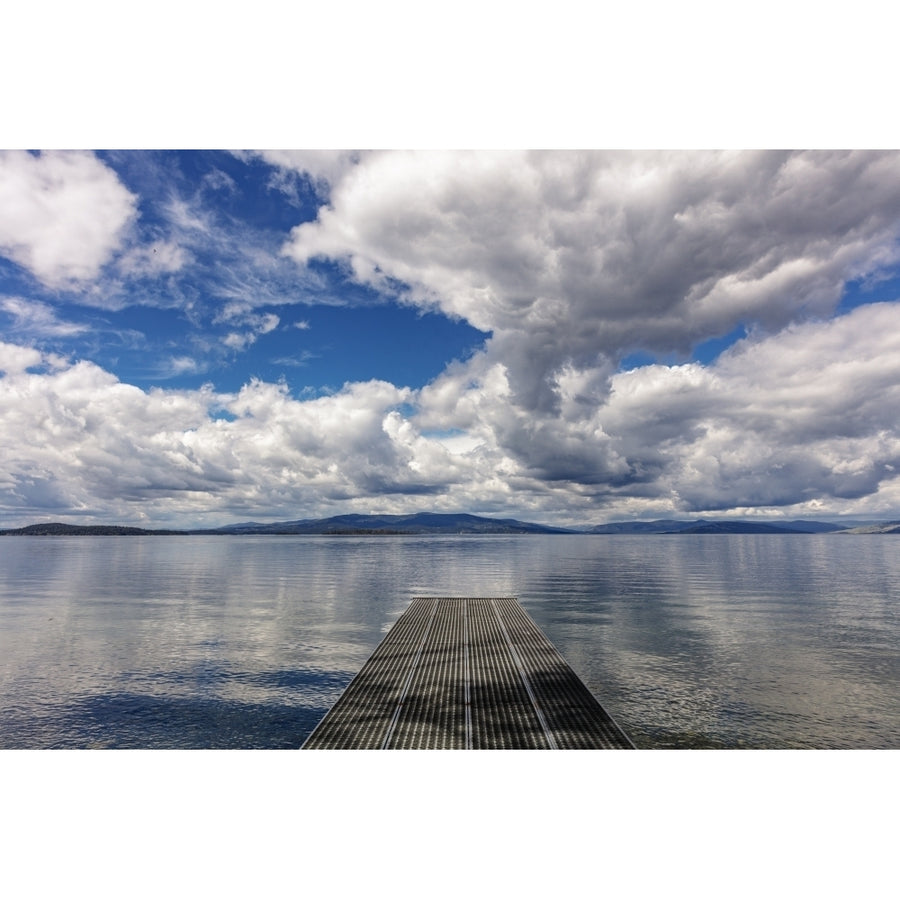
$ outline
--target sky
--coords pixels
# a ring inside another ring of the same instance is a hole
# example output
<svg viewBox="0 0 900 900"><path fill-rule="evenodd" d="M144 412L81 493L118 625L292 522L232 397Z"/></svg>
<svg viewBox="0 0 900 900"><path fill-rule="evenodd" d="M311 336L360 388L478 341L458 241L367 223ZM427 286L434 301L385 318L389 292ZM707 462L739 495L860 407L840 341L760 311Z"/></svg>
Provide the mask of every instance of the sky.
<svg viewBox="0 0 900 900"><path fill-rule="evenodd" d="M626 5L459 3L447 8L407 3L256 4L252 10L169 2L110 15L109 3L55 4L7 9L1 148L161 148L147 153L0 154L0 528L44 521L190 527L361 511L462 510L568 525L634 518L715 516L900 518L897 482L897 154L654 153L628 147L897 147L894 30L883 26L883 4L862 0L850 18L808 3ZM684 848L670 831L653 845L678 869L701 834L725 863L706 867L718 887L734 847L752 843L770 811L744 757L727 793L689 782L702 799ZM140 759L155 836L184 792L181 776ZM91 793L68 804L81 822L98 797L97 780L42 766L21 809L30 814L35 785L51 784L55 808L72 784ZM641 810L681 782L643 762L619 808ZM166 153L168 147L413 147L416 152ZM730 815L736 784L747 785L744 842L704 828L712 808ZM817 853L835 837L828 816L808 817L798 832L793 804L789 847ZM441 147L608 147L610 154L434 153ZM844 792L849 821L879 821L857 798L883 795L884 776L869 764L872 791ZM843 859L858 854L872 880L872 833L840 834ZM335 806L300 779L306 821L318 824ZM232 843L232 815L206 822L211 854ZM376 802L383 780L365 772L352 793ZM634 844L618 825L603 835L627 861ZM563 829L559 856L572 876L571 830ZM267 864L251 871L272 874L272 830L261 830ZM303 833L330 859L329 829ZM830 756L811 783L838 783ZM760 786L783 780L762 755ZM284 797L284 779L253 796ZM282 811L252 809L257 820L278 821ZM137 845L130 827L123 858Z"/></svg>
<svg viewBox="0 0 900 900"><path fill-rule="evenodd" d="M534 151L402 151L1 151L0 169L0 526L13 527L39 521L191 528L358 513L462 512L576 526L626 519L719 517L892 519L900 517L900 158L895 151Z"/></svg>

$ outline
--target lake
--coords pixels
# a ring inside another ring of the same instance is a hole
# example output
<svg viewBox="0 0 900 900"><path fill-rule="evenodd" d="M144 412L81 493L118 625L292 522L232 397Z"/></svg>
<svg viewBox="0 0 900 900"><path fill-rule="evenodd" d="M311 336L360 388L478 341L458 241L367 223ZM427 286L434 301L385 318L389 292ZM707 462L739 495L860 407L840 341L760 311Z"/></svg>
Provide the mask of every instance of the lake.
<svg viewBox="0 0 900 900"><path fill-rule="evenodd" d="M900 543L891 535L455 536L266 536L8 537L0 539L0 748L298 748L415 595L515 595L583 680L639 748L900 748Z"/></svg>

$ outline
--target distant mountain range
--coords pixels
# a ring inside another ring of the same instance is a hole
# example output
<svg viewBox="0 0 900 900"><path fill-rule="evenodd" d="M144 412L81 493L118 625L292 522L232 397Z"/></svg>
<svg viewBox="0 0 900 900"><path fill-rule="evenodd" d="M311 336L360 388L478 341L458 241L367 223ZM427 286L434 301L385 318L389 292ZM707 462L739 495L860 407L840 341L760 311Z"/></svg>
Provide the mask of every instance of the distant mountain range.
<svg viewBox="0 0 900 900"><path fill-rule="evenodd" d="M626 521L567 529L510 519L498 519L462 514L417 513L409 515L344 515L321 519L305 519L272 523L243 522L214 529L193 530L147 529L125 526L83 526L60 523L33 524L22 528L0 530L0 535L198 535L272 535L276 534L365 535L444 534L488 535L493 534L583 534L606 535L713 534L806 534L829 533L874 534L900 534L900 522L866 523L850 527L826 522L797 520L776 524L745 520L658 520L650 522Z"/></svg>
<svg viewBox="0 0 900 900"><path fill-rule="evenodd" d="M563 529L510 519L494 519L465 514L416 513L409 515L344 515L321 519L309 519L268 524L249 522L227 526L206 533L245 534L448 534L557 534L576 533L570 529Z"/></svg>
<svg viewBox="0 0 900 900"><path fill-rule="evenodd" d="M204 534L211 535L220 534L267 535L280 534L383 535L398 534L572 534L576 531L509 519L495 519L463 514L418 513L409 515L344 515L321 519L307 519L270 523L244 522L213 529L175 530L155 530L121 526L84 526L55 523L29 525L23 528L2 530L0 535L77 535Z"/></svg>
<svg viewBox="0 0 900 900"><path fill-rule="evenodd" d="M625 521L590 527L583 530L592 534L700 534L739 533L764 534L826 533L845 531L846 526L825 522L797 520L781 523L777 525L749 520L707 520L702 519L693 521L673 520L660 520L649 522Z"/></svg>
<svg viewBox="0 0 900 900"><path fill-rule="evenodd" d="M847 533L860 534L900 534L900 522L896 521L884 523L874 523L860 526L847 530Z"/></svg>

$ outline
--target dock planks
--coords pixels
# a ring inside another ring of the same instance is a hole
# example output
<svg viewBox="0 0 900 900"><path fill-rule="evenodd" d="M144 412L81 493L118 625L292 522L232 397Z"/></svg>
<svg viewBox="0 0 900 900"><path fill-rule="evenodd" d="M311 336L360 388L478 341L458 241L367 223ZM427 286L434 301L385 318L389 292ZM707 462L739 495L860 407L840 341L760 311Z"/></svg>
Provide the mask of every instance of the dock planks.
<svg viewBox="0 0 900 900"><path fill-rule="evenodd" d="M303 745L303 749L633 749L633 744L585 686L514 597L415 597L348 687Z"/></svg>

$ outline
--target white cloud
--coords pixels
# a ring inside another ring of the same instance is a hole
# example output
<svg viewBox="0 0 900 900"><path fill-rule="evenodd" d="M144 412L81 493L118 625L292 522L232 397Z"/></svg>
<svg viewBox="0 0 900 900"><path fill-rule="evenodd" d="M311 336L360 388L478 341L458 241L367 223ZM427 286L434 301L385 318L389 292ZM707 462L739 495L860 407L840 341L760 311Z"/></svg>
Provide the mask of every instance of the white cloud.
<svg viewBox="0 0 900 900"><path fill-rule="evenodd" d="M900 484L900 429L900 304L873 304L832 321L797 324L776 335L753 334L711 365L646 366L618 374L605 367L563 369L553 384L560 401L555 411L528 411L512 403L507 371L483 354L468 365L453 367L420 392L421 411L413 420L421 429L457 428L489 454L490 464L503 460L506 484L516 487L518 502L533 498L547 515L570 520L715 511L738 507L776 510L891 514Z"/></svg>
<svg viewBox="0 0 900 900"><path fill-rule="evenodd" d="M900 492L900 304L874 304L832 321L796 325L775 336L750 336L713 365L649 366L624 372L570 368L558 378L560 413L528 416L510 403L511 390L504 367L483 355L451 369L419 393L377 381L353 384L330 396L302 400L292 397L285 385L253 381L234 394L216 394L210 386L196 391L140 391L89 363L46 365L36 350L0 344L0 414L5 426L0 439L0 507L18 519L91 510L102 521L149 521L187 525L240 520L246 516L288 518L352 511L408 512L411 507L510 515L564 523L591 523L619 516L699 514L724 510L791 515L897 515Z"/></svg>
<svg viewBox="0 0 900 900"><path fill-rule="evenodd" d="M259 156L271 165L287 170L307 174L317 186L319 190L327 194L329 187L337 184L366 154L362 151L313 149L309 150L293 150L283 149L260 151Z"/></svg>
<svg viewBox="0 0 900 900"><path fill-rule="evenodd" d="M280 253L281 233L261 226L258 221L250 222L221 202L221 191L235 189L243 204L243 188L215 169L200 178L199 186L184 188L187 178L173 178L170 160L143 153L125 152L115 155L115 163L136 183L142 186L142 202L147 209L139 244L132 244L119 257L111 274L119 275L118 280L105 279L100 292L79 298L81 302L117 309L134 304L164 308L181 308L197 328L212 322L216 324L262 306L308 303L323 291L323 279L313 272L300 270Z"/></svg>
<svg viewBox="0 0 900 900"><path fill-rule="evenodd" d="M203 188L214 192L219 191L223 191L229 194L234 194L238 189L234 179L226 173L219 169L214 169L202 176L201 183Z"/></svg>
<svg viewBox="0 0 900 900"><path fill-rule="evenodd" d="M704 339L729 333L739 322L777 329L796 319L828 314L837 304L847 279L864 277L900 259L900 156L893 153L853 153L433 152L374 153L343 174L316 220L295 227L284 250L301 265L318 256L346 260L357 281L395 292L397 280L410 286L403 298L424 307L436 306L494 334L488 352L508 368L515 397L525 408L552 409L559 403L555 378L567 365L592 366L602 359L617 360L632 349L684 353Z"/></svg>
<svg viewBox="0 0 900 900"><path fill-rule="evenodd" d="M198 201L192 202L174 194L164 205L165 214L172 228L183 239L195 239L199 236L208 235L215 229L209 213Z"/></svg>
<svg viewBox="0 0 900 900"><path fill-rule="evenodd" d="M123 275L140 277L155 276L177 272L183 268L190 261L190 254L177 244L171 241L158 240L148 245L133 248L121 256L118 262L118 269Z"/></svg>
<svg viewBox="0 0 900 900"><path fill-rule="evenodd" d="M815 503L833 510L853 509L858 498L877 496L884 485L894 483L900 450L900 304L876 304L827 323L798 324L773 337L745 339L712 366L646 367L612 377L610 399L591 416L612 434L636 481L649 475L649 484L657 496L669 496L689 510L710 510L740 507L789 507Z"/></svg>
<svg viewBox="0 0 900 900"><path fill-rule="evenodd" d="M297 368L308 366L310 360L318 357L318 355L308 350L303 350L298 356L283 356L272 359L271 362L275 365Z"/></svg>
<svg viewBox="0 0 900 900"><path fill-rule="evenodd" d="M235 351L242 351L248 346L255 342L256 338L255 334L251 332L240 333L236 332L230 332L222 338L222 343L228 348Z"/></svg>
<svg viewBox="0 0 900 900"><path fill-rule="evenodd" d="M230 349L240 351L252 344L262 335L269 333L278 327L280 320L278 316L272 313L264 314L258 314L232 309L223 317L227 321L237 320L250 330L240 332L230 332L223 340L224 345Z"/></svg>
<svg viewBox="0 0 900 900"><path fill-rule="evenodd" d="M92 154L84 152L45 152L38 156L22 151L1 151L0 156L0 252L27 269L48 287L57 288L95 278L121 245L125 232L135 213L136 199L119 181L115 173Z"/></svg>
<svg viewBox="0 0 900 900"><path fill-rule="evenodd" d="M253 381L237 392L138 390L88 362L73 365L26 347L0 343L0 508L11 516L90 511L104 522L146 520L183 525L255 517L289 518L352 511L408 512L412 507L511 515L563 523L589 523L622 516L687 514L739 509L752 514L900 515L900 303L871 304L828 322L848 278L875 279L899 258L900 155L869 153L548 154L499 153L377 153L334 166L330 202L315 221L294 230L286 250L301 264L318 254L348 260L359 281L394 292L400 279L402 300L458 315L493 333L485 348L464 362L454 362L419 392L376 381L352 384L329 396L297 400L285 386ZM227 327L226 346L239 350L281 325L277 314L257 311L267 300L262 269L241 256L232 276L217 282L215 323ZM711 364L651 365L620 372L621 357L639 347L676 357L702 339L729 332L741 322L748 336ZM172 261L218 235L197 204L170 208ZM68 328L42 303L5 297L2 308L24 332ZM193 357L175 356L170 371L200 371ZM120 258L139 269L146 254Z"/></svg>
<svg viewBox="0 0 900 900"><path fill-rule="evenodd" d="M187 356L179 356L177 357L171 357L168 361L166 374L162 377L174 377L185 374L194 374L202 369L196 360Z"/></svg>
<svg viewBox="0 0 900 900"><path fill-rule="evenodd" d="M235 395L215 395L209 387L198 391L143 391L122 383L93 364L82 362L47 375L26 371L42 361L35 351L1 345L0 359L7 374L0 378L0 416L6 425L0 438L0 471L6 473L0 503L18 515L63 514L92 509L113 519L132 520L140 514L159 521L202 519L207 513L229 516L250 509L306 512L348 499L365 502L385 492L428 492L434 487L406 466L408 450L389 436L384 424L392 409L409 398L409 392L381 382L352 385L332 396L301 402L290 397L284 386L253 381ZM217 410L227 410L229 418L218 417Z"/></svg>
<svg viewBox="0 0 900 900"><path fill-rule="evenodd" d="M42 354L36 349L3 342L0 342L0 371L7 376L21 374L29 368L40 366L43 361Z"/></svg>
<svg viewBox="0 0 900 900"><path fill-rule="evenodd" d="M32 337L68 337L83 333L88 330L88 326L59 320L54 308L43 302L16 297L2 297L0 301L0 308L13 318L12 331L25 332Z"/></svg>

